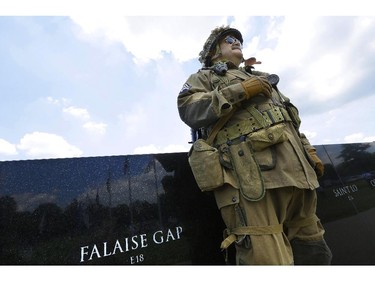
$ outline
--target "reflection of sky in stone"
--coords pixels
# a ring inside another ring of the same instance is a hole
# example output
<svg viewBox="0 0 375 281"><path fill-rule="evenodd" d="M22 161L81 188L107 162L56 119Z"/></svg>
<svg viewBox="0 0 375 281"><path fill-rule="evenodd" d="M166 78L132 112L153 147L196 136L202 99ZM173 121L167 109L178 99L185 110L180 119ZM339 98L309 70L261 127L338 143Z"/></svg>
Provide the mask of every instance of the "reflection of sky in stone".
<svg viewBox="0 0 375 281"><path fill-rule="evenodd" d="M158 196L165 192L161 184L162 177L171 173L165 171L160 163L152 157L136 162L131 163L132 160L136 161L136 159L130 159L129 164L131 169L130 173L118 173L118 169L114 170L110 170L107 177L100 186L93 186L79 196L78 200L87 200L88 197L91 200L95 200L98 194L100 203L109 206L111 201L111 207L121 204L125 204L129 205L130 201L134 202L138 200L141 201L146 201L150 203L156 203Z"/></svg>
<svg viewBox="0 0 375 281"><path fill-rule="evenodd" d="M159 195L164 192L161 183L162 178L168 174L153 155L134 155L130 156L121 156L99 157L16 161L0 162L0 196L6 195L11 196L16 200L19 211L31 211L41 204L52 203L64 208L75 199L93 202L98 198L101 204L109 206L110 202L112 207L121 204L129 204L130 200L129 185L131 189L131 198L133 202L137 200L155 203Z"/></svg>
<svg viewBox="0 0 375 281"><path fill-rule="evenodd" d="M324 163L332 161L331 162L336 166L342 163L343 161L342 157L340 157L340 155L345 147L350 145L355 146L357 146L365 144L369 144L371 146L365 150L366 152L371 153L375 153L375 142L371 142L373 143L361 143L347 144L327 145L316 146L318 151L319 155ZM328 157L324 150L326 150L329 155L329 159Z"/></svg>
<svg viewBox="0 0 375 281"><path fill-rule="evenodd" d="M355 180L360 179L363 174L368 172L375 171L375 167L373 161L362 161L363 154L370 154L369 159L375 159L373 158L375 151L375 143L374 142L370 143L356 143L348 144L326 145L316 145L318 155L324 164L332 164L337 180L331 173L330 178L325 178L326 183L332 181L339 180L343 186L346 182L351 182ZM343 165L346 160L342 156L343 151L352 160L351 163L353 169L343 171L337 168ZM356 155L357 149L359 150L361 156ZM364 146L369 146L370 146L363 150ZM347 153L349 152L353 153L353 155Z"/></svg>
<svg viewBox="0 0 375 281"><path fill-rule="evenodd" d="M179 165L176 155L172 153L163 155L138 155L57 159L39 160L11 161L0 162L0 196L10 195L16 200L19 211L32 211L41 204L48 203L54 203L63 209L75 199L86 203L99 201L102 205L114 207L120 204L129 205L130 201L146 201L150 203L156 203L160 195L164 193L162 181L165 176L173 175L173 168ZM319 156L325 164L332 162L336 167L344 160L339 156L346 145L361 145L359 144L343 144L341 145L316 145L317 151ZM375 143L369 143L370 147L366 151L370 153L375 153ZM373 167L363 167L363 171L374 169ZM162 166L166 164L166 169Z"/></svg>
<svg viewBox="0 0 375 281"><path fill-rule="evenodd" d="M56 195L54 194L42 193L35 194L31 193L23 193L21 194L17 194L13 195L14 198L17 203L17 211L23 212L24 211L32 211L38 207L39 205L49 203L56 203L57 199Z"/></svg>

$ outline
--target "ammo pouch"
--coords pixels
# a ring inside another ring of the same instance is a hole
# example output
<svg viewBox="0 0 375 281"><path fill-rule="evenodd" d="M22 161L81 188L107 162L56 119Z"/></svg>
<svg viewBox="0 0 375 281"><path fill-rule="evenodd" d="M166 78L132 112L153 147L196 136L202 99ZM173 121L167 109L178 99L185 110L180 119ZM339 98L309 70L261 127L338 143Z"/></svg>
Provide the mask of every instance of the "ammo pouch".
<svg viewBox="0 0 375 281"><path fill-rule="evenodd" d="M200 139L196 140L192 146L188 154L188 161L198 186L202 191L211 191L218 187L222 186L224 183L224 176L223 169L220 162L220 156L219 152L217 148L212 146L213 141L217 135L219 131L234 113L236 109L234 108L227 115L220 118L213 128L207 139L208 140Z"/></svg>
<svg viewBox="0 0 375 281"><path fill-rule="evenodd" d="M285 123L280 123L270 127L259 130L249 134L247 137L254 151L261 151L268 147L284 141L288 139L285 133L286 125Z"/></svg>
<svg viewBox="0 0 375 281"><path fill-rule="evenodd" d="M224 179L222 167L220 161L219 152L216 148L211 146L203 139L197 139L192 146L189 152L188 159L190 166L198 186L203 191L211 191L218 187L222 186L224 183Z"/></svg>

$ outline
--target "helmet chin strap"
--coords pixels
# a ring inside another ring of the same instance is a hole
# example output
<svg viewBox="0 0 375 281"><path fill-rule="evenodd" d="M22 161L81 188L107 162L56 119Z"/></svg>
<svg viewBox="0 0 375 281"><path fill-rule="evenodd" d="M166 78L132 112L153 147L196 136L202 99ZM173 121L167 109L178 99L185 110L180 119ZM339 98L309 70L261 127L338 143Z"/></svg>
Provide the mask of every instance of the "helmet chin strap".
<svg viewBox="0 0 375 281"><path fill-rule="evenodd" d="M212 62L217 59L221 57L222 54L220 50L218 53L213 56L211 60Z"/></svg>
<svg viewBox="0 0 375 281"><path fill-rule="evenodd" d="M216 46L216 52L211 59L212 62L217 59L221 57L222 55L221 48L219 44Z"/></svg>

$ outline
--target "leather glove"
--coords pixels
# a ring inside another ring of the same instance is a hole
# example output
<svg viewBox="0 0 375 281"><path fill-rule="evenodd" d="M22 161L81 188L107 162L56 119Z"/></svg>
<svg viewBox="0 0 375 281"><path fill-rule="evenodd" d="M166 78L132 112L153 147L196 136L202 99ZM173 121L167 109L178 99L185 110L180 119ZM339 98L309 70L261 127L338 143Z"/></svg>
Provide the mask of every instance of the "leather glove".
<svg viewBox="0 0 375 281"><path fill-rule="evenodd" d="M263 93L266 97L271 98L272 94L272 87L266 78L261 76L253 76L241 82L241 83L245 91L246 98L249 99L255 96L256 95Z"/></svg>
<svg viewBox="0 0 375 281"><path fill-rule="evenodd" d="M314 168L318 178L322 177L324 174L324 166L322 162L318 156L317 157L316 150L314 149L309 149L308 152L311 158L314 162L315 164L315 168Z"/></svg>

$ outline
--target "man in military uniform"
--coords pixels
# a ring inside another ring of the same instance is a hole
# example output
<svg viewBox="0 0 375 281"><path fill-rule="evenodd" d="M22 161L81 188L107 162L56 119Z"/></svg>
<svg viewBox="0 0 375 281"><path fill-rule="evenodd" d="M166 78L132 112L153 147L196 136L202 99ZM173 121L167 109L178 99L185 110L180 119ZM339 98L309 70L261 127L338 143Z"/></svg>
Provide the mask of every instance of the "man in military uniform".
<svg viewBox="0 0 375 281"><path fill-rule="evenodd" d="M278 76L253 70L254 58L244 60L242 52L243 37L238 30L227 26L222 26L213 29L200 53L199 60L203 66L197 73L190 75L178 96L178 108L181 119L198 134L199 138L193 145L189 155L189 161L198 184L202 191L213 191L219 209L226 226L221 249L227 249L233 242L236 249L236 264L273 265L312 264L330 264L332 255L323 237L324 230L316 214L316 189L319 185L317 177L322 175L324 166L316 154L316 150L299 130L300 121L298 111L278 89L275 82Z"/></svg>

